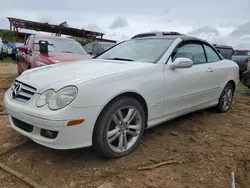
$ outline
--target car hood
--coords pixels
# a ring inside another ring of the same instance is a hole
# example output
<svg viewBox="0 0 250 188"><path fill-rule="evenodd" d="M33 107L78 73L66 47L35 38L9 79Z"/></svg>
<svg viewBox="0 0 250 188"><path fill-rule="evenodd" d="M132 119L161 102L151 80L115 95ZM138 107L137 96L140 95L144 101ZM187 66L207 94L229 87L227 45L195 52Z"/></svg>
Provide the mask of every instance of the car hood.
<svg viewBox="0 0 250 188"><path fill-rule="evenodd" d="M94 59L90 60L78 61L72 62L68 62L61 64L55 64L36 68L25 71L16 79L20 81L38 89L37 92L39 93L49 88L53 88L56 90L67 85L77 84L89 81L103 77L119 73L132 70L155 65L151 63L133 62L117 61L109 60Z"/></svg>
<svg viewBox="0 0 250 188"><path fill-rule="evenodd" d="M84 59L90 59L93 57L88 54L69 53L53 52L49 52L48 55L40 54L39 52L39 55L43 58L47 59L53 62L54 63L58 63L72 61Z"/></svg>

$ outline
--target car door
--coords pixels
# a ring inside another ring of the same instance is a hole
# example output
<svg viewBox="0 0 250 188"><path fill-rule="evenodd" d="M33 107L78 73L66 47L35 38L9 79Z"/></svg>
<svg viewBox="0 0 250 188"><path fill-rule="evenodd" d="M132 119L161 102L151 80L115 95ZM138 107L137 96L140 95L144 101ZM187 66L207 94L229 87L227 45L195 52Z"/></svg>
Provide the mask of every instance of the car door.
<svg viewBox="0 0 250 188"><path fill-rule="evenodd" d="M23 71L27 69L27 53L20 51L18 53L17 63L18 69L18 73L22 73ZM31 36L29 37L28 38L24 44L24 46L28 48L28 44L31 38Z"/></svg>
<svg viewBox="0 0 250 188"><path fill-rule="evenodd" d="M26 61L26 53L24 52L20 52L19 56L20 54L19 60L20 58L20 63L25 63L21 61ZM28 43L31 37L28 37L28 38L24 44L25 47L28 47Z"/></svg>
<svg viewBox="0 0 250 188"><path fill-rule="evenodd" d="M29 67L31 62L32 56L34 53L34 41L33 36L28 42L27 47L26 62L26 63Z"/></svg>
<svg viewBox="0 0 250 188"><path fill-rule="evenodd" d="M200 105L207 103L212 98L208 96L210 95L212 89L211 80L211 73L206 58L205 52L203 47L201 43L197 42L182 42L172 54L164 68L165 85L164 100L164 115L168 115L174 113L179 113L181 114L183 110L187 110L193 108L195 108ZM181 57L190 58L193 62L193 66L191 68L177 69L171 69L170 65L175 59Z"/></svg>
<svg viewBox="0 0 250 188"><path fill-rule="evenodd" d="M222 59L214 49L210 46L206 44L203 44L204 49L206 54L207 60L207 64L209 69L212 76L210 78L211 88L214 88L210 93L211 100L219 97L221 93L221 87L224 87L225 77L227 74L225 66L227 59Z"/></svg>

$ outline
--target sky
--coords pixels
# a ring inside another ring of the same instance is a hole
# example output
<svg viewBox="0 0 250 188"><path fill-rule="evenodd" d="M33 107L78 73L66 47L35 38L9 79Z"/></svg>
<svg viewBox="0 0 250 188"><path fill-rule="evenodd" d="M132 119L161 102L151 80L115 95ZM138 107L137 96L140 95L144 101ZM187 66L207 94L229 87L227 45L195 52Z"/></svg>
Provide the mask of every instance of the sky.
<svg viewBox="0 0 250 188"><path fill-rule="evenodd" d="M104 38L113 39L119 41L130 39L133 35L143 32L154 31L175 31L202 38L211 43L230 45L235 48L250 49L250 0L240 0L236 1L230 0L211 0L207 1L195 0L180 0L176 1L162 0L128 0L124 1L112 0L98 0L94 1L80 0L27 0L23 1L17 0L4 1L4 6L0 6L0 29L9 29L9 23L7 17L13 17L35 21L46 22L53 24L60 24L66 20L70 27L82 28L105 33Z"/></svg>

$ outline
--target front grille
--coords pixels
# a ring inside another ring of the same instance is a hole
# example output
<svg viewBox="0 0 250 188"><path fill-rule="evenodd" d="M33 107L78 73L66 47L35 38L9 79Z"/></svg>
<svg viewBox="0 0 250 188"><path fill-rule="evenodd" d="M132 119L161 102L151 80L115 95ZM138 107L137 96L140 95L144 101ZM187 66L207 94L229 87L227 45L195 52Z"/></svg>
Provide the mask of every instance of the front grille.
<svg viewBox="0 0 250 188"><path fill-rule="evenodd" d="M31 133L33 130L33 126L24 122L13 117L11 117L14 125L19 128L27 132Z"/></svg>
<svg viewBox="0 0 250 188"><path fill-rule="evenodd" d="M11 88L11 97L16 100L23 102L26 102L30 100L32 96L36 93L37 89L33 87L19 81L15 80Z"/></svg>

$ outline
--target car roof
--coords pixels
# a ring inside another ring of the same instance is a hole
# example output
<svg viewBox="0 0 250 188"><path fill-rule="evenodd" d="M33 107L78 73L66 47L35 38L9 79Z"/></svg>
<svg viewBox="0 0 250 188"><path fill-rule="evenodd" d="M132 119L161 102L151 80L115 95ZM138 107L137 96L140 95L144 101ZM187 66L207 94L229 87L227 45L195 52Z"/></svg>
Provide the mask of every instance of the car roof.
<svg viewBox="0 0 250 188"><path fill-rule="evenodd" d="M58 36L46 35L42 35L38 34L40 35L34 34L34 36L33 34L34 38L44 38L57 39L71 40L75 40L74 39L63 37Z"/></svg>
<svg viewBox="0 0 250 188"><path fill-rule="evenodd" d="M196 37L186 35L186 34L181 33L173 31L160 31L158 32L151 32L141 33L136 35L131 38L132 39L137 39L154 38L158 38L175 39L180 38L184 41L196 41L200 42L201 41L205 43L210 44L207 41Z"/></svg>
<svg viewBox="0 0 250 188"><path fill-rule="evenodd" d="M225 45L221 45L213 44L214 47L217 48L232 49L234 48L231 46Z"/></svg>
<svg viewBox="0 0 250 188"><path fill-rule="evenodd" d="M114 44L114 45L118 43L108 42L103 42L97 41L93 41L88 43L85 45L92 44L98 44L96 43L101 44Z"/></svg>
<svg viewBox="0 0 250 188"><path fill-rule="evenodd" d="M141 33L136 35L131 38L133 40L140 40L150 38L168 39L172 39L174 40L178 38L182 39L182 41L187 42L191 41L194 42L201 42L211 47L215 50L217 54L218 55L219 55L222 60L223 58L223 56L219 53L217 53L217 50L214 48L216 47L210 44L210 43L205 40L196 37L190 36L188 36L188 35L173 31L158 31L156 32L151 32Z"/></svg>
<svg viewBox="0 0 250 188"><path fill-rule="evenodd" d="M115 45L117 43L111 42L97 42L95 43L104 44L114 44Z"/></svg>

